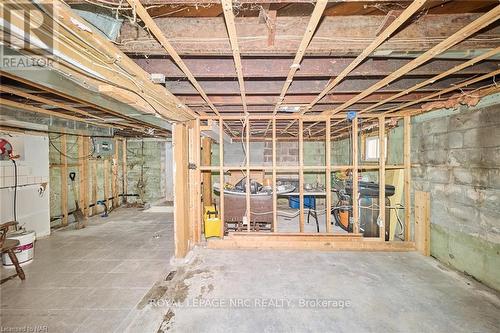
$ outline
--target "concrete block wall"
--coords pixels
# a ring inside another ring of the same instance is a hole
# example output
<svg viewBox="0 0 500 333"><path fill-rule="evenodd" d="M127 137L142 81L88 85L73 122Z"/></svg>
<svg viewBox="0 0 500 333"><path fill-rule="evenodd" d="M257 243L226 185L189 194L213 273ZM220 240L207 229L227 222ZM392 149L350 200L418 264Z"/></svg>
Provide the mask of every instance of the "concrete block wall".
<svg viewBox="0 0 500 333"><path fill-rule="evenodd" d="M480 103L476 108L461 107L444 116L446 110L439 110L427 115L416 117L412 122L412 163L416 165L412 173L413 189L430 192L431 196L431 255L463 272L471 275L495 289L500 289L500 104L488 106Z"/></svg>

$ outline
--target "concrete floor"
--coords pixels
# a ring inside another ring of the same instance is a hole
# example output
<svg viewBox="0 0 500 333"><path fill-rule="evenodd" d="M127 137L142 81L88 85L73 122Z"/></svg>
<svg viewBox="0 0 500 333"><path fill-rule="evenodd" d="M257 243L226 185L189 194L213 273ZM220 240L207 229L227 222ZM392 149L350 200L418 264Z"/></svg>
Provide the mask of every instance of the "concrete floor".
<svg viewBox="0 0 500 333"><path fill-rule="evenodd" d="M114 211L106 218L94 217L89 220L89 226L81 230L72 229L56 231L49 237L37 241L35 248L35 260L23 267L27 278L23 283L17 278L2 284L0 288L1 307L0 322L1 332L6 331L6 328L47 326L47 332L122 332L133 319L133 314L137 305L154 283L168 270L169 260L173 252L173 214L140 212L136 209L119 209ZM2 268L1 277L10 276L13 270Z"/></svg>
<svg viewBox="0 0 500 333"><path fill-rule="evenodd" d="M500 328L500 298L499 294L468 278L444 267L434 260L413 253L309 252L281 251L223 251L196 248L185 263L168 264L172 253L172 214L139 212L132 209L119 209L106 219L94 218L87 229L58 231L48 238L37 242L35 261L25 267L28 279L22 283L17 279L1 285L1 328L47 326L49 332L232 332L301 332L305 331L366 332L498 332Z"/></svg>

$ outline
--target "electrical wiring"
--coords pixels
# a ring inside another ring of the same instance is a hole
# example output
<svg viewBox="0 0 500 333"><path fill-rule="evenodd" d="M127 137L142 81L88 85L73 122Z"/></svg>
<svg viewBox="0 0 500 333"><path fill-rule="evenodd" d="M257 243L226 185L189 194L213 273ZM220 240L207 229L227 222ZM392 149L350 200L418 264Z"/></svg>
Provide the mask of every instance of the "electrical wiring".
<svg viewBox="0 0 500 333"><path fill-rule="evenodd" d="M96 147L95 142L93 137L90 137L92 142L93 147L92 152L85 156L78 156L76 157L70 156L65 153L64 153L55 145L54 144L51 138L49 136L49 143L57 152L66 157L70 159L77 160L88 159L86 158L92 157L95 152ZM75 143L71 148L74 147Z"/></svg>

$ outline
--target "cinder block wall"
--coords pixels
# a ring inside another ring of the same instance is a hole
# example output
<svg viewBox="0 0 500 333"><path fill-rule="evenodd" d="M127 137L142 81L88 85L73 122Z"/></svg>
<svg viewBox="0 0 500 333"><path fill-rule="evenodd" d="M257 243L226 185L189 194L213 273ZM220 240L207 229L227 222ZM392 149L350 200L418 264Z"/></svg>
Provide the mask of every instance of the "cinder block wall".
<svg viewBox="0 0 500 333"><path fill-rule="evenodd" d="M495 289L500 289L500 104L493 105L495 98L500 102L500 96L485 98L477 108L462 107L452 113L441 110L415 118L412 123L412 162L418 165L412 170L413 190L428 191L431 195L431 255L463 272L471 275Z"/></svg>

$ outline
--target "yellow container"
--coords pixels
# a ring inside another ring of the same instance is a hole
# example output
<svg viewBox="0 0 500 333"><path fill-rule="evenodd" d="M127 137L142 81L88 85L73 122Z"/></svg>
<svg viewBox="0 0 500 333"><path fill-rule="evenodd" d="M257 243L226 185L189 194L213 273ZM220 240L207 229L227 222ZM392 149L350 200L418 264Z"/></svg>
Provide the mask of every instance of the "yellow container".
<svg viewBox="0 0 500 333"><path fill-rule="evenodd" d="M217 211L216 212L215 206L211 205L212 206L204 206L204 228L205 238L213 237L217 237L222 238L222 224Z"/></svg>

